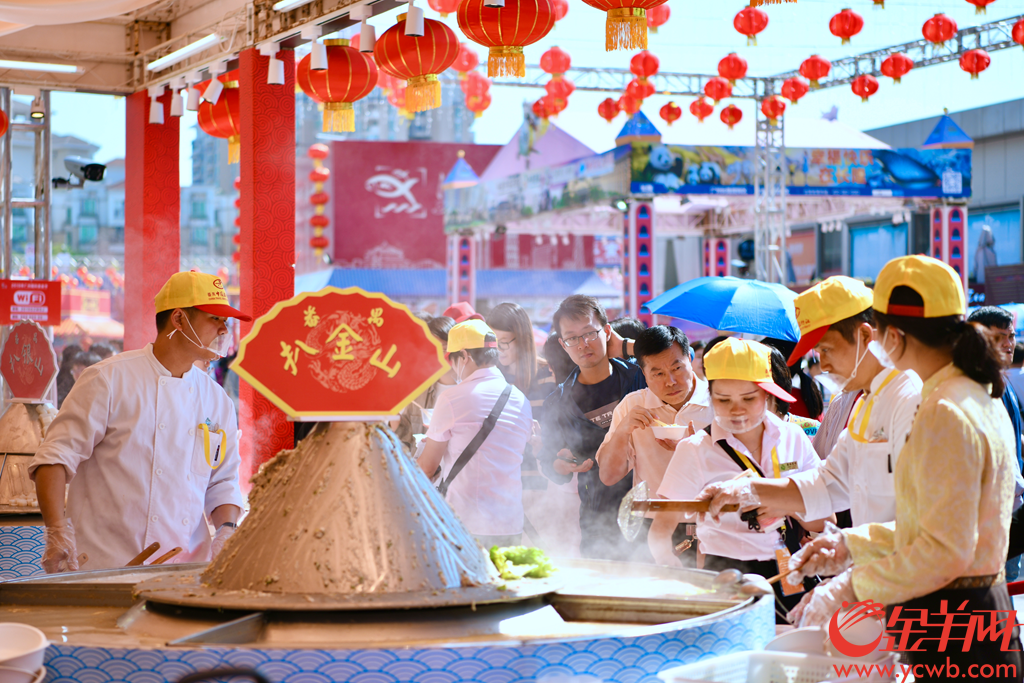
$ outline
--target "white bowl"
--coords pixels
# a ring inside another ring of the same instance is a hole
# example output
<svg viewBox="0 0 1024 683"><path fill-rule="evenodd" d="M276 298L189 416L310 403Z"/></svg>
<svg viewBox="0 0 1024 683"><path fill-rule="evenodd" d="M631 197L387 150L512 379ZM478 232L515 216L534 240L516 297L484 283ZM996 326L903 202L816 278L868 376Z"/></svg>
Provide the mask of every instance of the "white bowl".
<svg viewBox="0 0 1024 683"><path fill-rule="evenodd" d="M15 622L2 622L0 626L0 683L29 683L43 666L44 657L48 642L44 633L35 627ZM31 675L25 674L32 671Z"/></svg>
<svg viewBox="0 0 1024 683"><path fill-rule="evenodd" d="M765 650L775 651L794 652L816 655L826 655L825 644L826 634L824 630L818 627L808 627L789 630L777 636L766 644Z"/></svg>
<svg viewBox="0 0 1024 683"><path fill-rule="evenodd" d="M680 440L687 436L687 426L676 425L670 426L653 426L652 429L655 437L659 439L663 439L675 441Z"/></svg>

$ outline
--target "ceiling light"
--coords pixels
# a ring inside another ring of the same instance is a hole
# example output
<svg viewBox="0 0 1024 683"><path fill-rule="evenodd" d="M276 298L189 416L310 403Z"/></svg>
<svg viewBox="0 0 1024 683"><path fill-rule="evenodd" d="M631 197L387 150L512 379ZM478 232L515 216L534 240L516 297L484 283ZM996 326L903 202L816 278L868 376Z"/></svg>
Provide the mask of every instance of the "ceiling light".
<svg viewBox="0 0 1024 683"><path fill-rule="evenodd" d="M76 65L35 62L16 61L0 59L0 70L19 70L42 71L61 73L79 73L83 70Z"/></svg>
<svg viewBox="0 0 1024 683"><path fill-rule="evenodd" d="M206 89L202 97L213 105L216 105L223 90L223 82L218 79L215 75L211 81L210 85Z"/></svg>
<svg viewBox="0 0 1024 683"><path fill-rule="evenodd" d="M410 0L407 13L405 28L405 35L412 37L422 37L425 35L424 16L424 12L422 8L417 7L413 4L413 0Z"/></svg>
<svg viewBox="0 0 1024 683"><path fill-rule="evenodd" d="M37 95L32 102L30 114L32 119L40 120L44 118L46 114L44 104L41 95Z"/></svg>
<svg viewBox="0 0 1024 683"><path fill-rule="evenodd" d="M352 8L349 13L349 18L361 22L360 31L360 42L359 51L365 53L373 53L376 39L375 28L366 21L373 16L373 9L368 5L360 5Z"/></svg>
<svg viewBox="0 0 1024 683"><path fill-rule="evenodd" d="M272 8L274 11L283 12L288 11L306 5L314 0L281 0L274 4Z"/></svg>
<svg viewBox="0 0 1024 683"><path fill-rule="evenodd" d="M150 100L150 109L148 122L151 124L164 124L164 110L163 103L158 100L164 93L164 86L156 86L148 89L148 93Z"/></svg>
<svg viewBox="0 0 1024 683"><path fill-rule="evenodd" d="M268 71L268 85L283 85L285 82L285 77L284 62L273 57L269 58Z"/></svg>
<svg viewBox="0 0 1024 683"><path fill-rule="evenodd" d="M205 37L148 64L147 71L160 71L220 43L222 39L218 34L211 34Z"/></svg>
<svg viewBox="0 0 1024 683"><path fill-rule="evenodd" d="M189 111L198 111L201 99L201 92L195 85L191 85L188 89L188 97L186 105L186 109Z"/></svg>
<svg viewBox="0 0 1024 683"><path fill-rule="evenodd" d="M172 90L172 97L170 111L170 115L173 117L179 117L183 116L183 104L181 95L177 90Z"/></svg>

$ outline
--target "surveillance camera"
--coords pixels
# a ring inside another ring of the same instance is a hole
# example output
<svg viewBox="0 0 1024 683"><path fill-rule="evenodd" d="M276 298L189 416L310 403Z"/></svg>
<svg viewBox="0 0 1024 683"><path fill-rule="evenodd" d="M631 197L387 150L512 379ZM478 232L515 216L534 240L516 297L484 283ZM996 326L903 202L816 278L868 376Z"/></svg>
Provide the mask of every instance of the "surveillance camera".
<svg viewBox="0 0 1024 683"><path fill-rule="evenodd" d="M104 164L97 163L91 160L80 157L68 157L64 159L64 164L67 170L81 181L102 181L106 168Z"/></svg>

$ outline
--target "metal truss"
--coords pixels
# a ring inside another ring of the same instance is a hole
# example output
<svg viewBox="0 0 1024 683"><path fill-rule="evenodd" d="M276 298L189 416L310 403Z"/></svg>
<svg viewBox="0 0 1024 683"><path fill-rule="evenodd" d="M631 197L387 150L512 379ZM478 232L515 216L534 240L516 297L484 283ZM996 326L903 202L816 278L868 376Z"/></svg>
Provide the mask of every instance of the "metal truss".
<svg viewBox="0 0 1024 683"><path fill-rule="evenodd" d="M615 68L572 67L566 74L578 91L620 93L624 92L628 83L636 77L627 69ZM650 79L654 84L659 95L682 97L703 95L704 84L716 75L661 72ZM492 79L492 85L506 87L543 88L551 76L540 69L539 65L527 65L527 75L523 79L503 78ZM747 78L737 82L733 89L733 98L755 99L759 88L763 88L763 83L771 79Z"/></svg>

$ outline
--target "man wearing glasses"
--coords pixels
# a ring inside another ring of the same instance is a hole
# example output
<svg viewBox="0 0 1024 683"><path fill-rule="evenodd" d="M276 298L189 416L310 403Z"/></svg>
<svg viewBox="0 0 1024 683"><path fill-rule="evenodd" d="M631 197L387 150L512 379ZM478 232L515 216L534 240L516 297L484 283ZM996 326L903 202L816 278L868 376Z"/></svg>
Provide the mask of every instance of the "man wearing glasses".
<svg viewBox="0 0 1024 683"><path fill-rule="evenodd" d="M620 502L632 485L632 477L627 474L608 485L602 482L595 456L609 429L615 408L625 395L647 386L640 368L631 362L608 356L609 337L619 347L626 345L614 337L604 310L595 298L575 294L564 300L554 314L553 329L559 336L559 342L577 366L545 401L541 433L543 444L539 458L544 475L556 483L568 483L576 473L580 498L581 556L593 559L629 560L639 547L624 540L617 527L617 513Z"/></svg>
<svg viewBox="0 0 1024 683"><path fill-rule="evenodd" d="M1013 316L1007 310L994 306L985 306L979 308L969 315L968 322L984 326L999 352L1005 369L1009 369L1012 365L1014 348L1016 341L1015 328ZM1014 429L1017 460L1017 466L1024 470L1024 460L1022 460L1022 418L1020 410L1020 400L1011 384L1007 380L1002 399ZM1009 559L1006 566L1007 581L1014 581L1019 577L1021 557L1018 553ZM1011 538L1019 535L1018 516L1020 509L1016 509L1011 522Z"/></svg>

